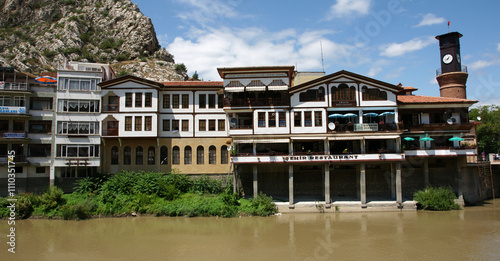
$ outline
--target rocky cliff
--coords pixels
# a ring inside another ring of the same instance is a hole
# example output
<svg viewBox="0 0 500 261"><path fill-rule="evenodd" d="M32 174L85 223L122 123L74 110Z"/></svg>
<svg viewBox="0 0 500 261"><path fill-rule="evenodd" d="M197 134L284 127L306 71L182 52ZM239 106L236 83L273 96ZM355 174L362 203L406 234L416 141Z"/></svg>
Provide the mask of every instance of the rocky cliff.
<svg viewBox="0 0 500 261"><path fill-rule="evenodd" d="M21 71L28 71L36 74L41 71L55 71L58 65L68 60L108 63L112 63L116 73L122 74L127 73L153 80L182 80L187 78L186 72L175 70L175 64L173 56L159 45L151 19L143 15L137 6L129 0L0 0L0 8L2 12L0 19L0 65L5 66L12 66Z"/></svg>

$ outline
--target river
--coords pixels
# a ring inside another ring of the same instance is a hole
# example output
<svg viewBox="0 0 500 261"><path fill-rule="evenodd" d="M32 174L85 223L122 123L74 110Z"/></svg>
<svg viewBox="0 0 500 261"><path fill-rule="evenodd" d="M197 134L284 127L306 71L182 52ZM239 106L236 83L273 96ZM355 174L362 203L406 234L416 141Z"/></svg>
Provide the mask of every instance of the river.
<svg viewBox="0 0 500 261"><path fill-rule="evenodd" d="M397 212L286 214L268 217L215 218L151 217L105 218L82 221L42 220L17 220L15 226L16 254L8 253L7 237L3 236L0 252L0 260L108 260L291 260L500 260L500 200L490 200L482 206L468 207L464 210L447 212ZM10 227L5 219L0 222L0 231L7 236Z"/></svg>

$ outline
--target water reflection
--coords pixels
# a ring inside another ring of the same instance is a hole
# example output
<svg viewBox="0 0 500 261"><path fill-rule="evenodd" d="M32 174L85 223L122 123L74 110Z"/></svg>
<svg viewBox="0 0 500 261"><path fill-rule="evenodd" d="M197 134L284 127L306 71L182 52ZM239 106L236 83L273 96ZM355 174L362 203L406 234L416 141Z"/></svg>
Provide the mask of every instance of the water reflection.
<svg viewBox="0 0 500 261"><path fill-rule="evenodd" d="M499 231L500 219L494 200L480 207L469 207L465 211L437 212L340 213L310 214L287 214L267 218L257 217L247 217L227 219L219 218L160 218L150 217L128 218L107 218L84 221L26 220L16 222L17 253L13 256L8 254L6 244L0 251L0 259L15 257L8 260L233 260L331 260L335 259L346 260L394 260L466 259L495 260L500 259L500 240ZM6 221L1 221L0 232L7 234L8 226Z"/></svg>

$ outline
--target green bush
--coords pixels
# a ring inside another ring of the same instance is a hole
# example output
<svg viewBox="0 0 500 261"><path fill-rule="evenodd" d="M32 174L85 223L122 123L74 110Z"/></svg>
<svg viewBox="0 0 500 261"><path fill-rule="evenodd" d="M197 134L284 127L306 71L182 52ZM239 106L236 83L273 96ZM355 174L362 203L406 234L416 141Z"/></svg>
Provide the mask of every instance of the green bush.
<svg viewBox="0 0 500 261"><path fill-rule="evenodd" d="M249 215L268 216L277 212L276 205L272 202L272 198L265 195L266 194L260 193L256 198L248 199L250 200L242 199L241 202L241 212L246 214Z"/></svg>
<svg viewBox="0 0 500 261"><path fill-rule="evenodd" d="M218 194L222 192L223 190L222 182L221 181L216 179L212 179L204 175L201 177L197 178L193 180L192 189L193 192L198 193L203 193Z"/></svg>
<svg viewBox="0 0 500 261"><path fill-rule="evenodd" d="M65 199L63 197L63 190L55 186L50 186L46 192L42 194L41 199L41 208L42 208L44 212L48 212L57 208L65 203Z"/></svg>
<svg viewBox="0 0 500 261"><path fill-rule="evenodd" d="M418 191L414 193L414 200L418 202L417 206L420 209L438 211L445 211L449 210L460 209L459 205L455 203L456 196L455 195L450 187L437 187L439 188L431 187L427 187L426 189Z"/></svg>

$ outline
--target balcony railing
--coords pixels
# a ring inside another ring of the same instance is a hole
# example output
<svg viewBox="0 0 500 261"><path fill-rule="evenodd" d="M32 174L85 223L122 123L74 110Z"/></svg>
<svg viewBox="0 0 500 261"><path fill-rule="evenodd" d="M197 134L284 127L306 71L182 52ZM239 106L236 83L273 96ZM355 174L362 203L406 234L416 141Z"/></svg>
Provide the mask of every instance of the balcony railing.
<svg viewBox="0 0 500 261"><path fill-rule="evenodd" d="M105 112L118 112L119 110L119 104L105 104L107 105L103 105L102 111Z"/></svg>
<svg viewBox="0 0 500 261"><path fill-rule="evenodd" d="M455 123L451 124L445 123L432 123L430 124L420 124L416 125L410 124L406 124L404 125L405 131L437 131L441 130L445 131L450 130L469 130L475 125L471 123Z"/></svg>
<svg viewBox="0 0 500 261"><path fill-rule="evenodd" d="M14 158L14 162L17 163L26 163L28 162L26 157L23 155L16 155ZM0 155L0 164L3 163L7 163L8 161L8 156L6 155Z"/></svg>
<svg viewBox="0 0 500 261"><path fill-rule="evenodd" d="M233 99L225 98L224 101L224 106L227 107L240 107L261 106L286 106L290 105L288 100L284 101L280 99L266 98L268 99Z"/></svg>
<svg viewBox="0 0 500 261"><path fill-rule="evenodd" d="M461 72L468 72L467 66L462 65L461 68ZM440 68L436 70L436 76L442 75L443 73L442 74L442 69Z"/></svg>
<svg viewBox="0 0 500 261"><path fill-rule="evenodd" d="M358 124L354 124L350 123L352 124L336 124L334 130L329 130L330 133L354 132L374 132L383 131L387 132L390 131L396 131L403 130L403 124L401 123L395 124L397 123L378 123L380 124L374 123Z"/></svg>
<svg viewBox="0 0 500 261"><path fill-rule="evenodd" d="M4 90L21 91L28 91L30 88L29 84L25 83L16 83L4 82L0 81L0 90Z"/></svg>

